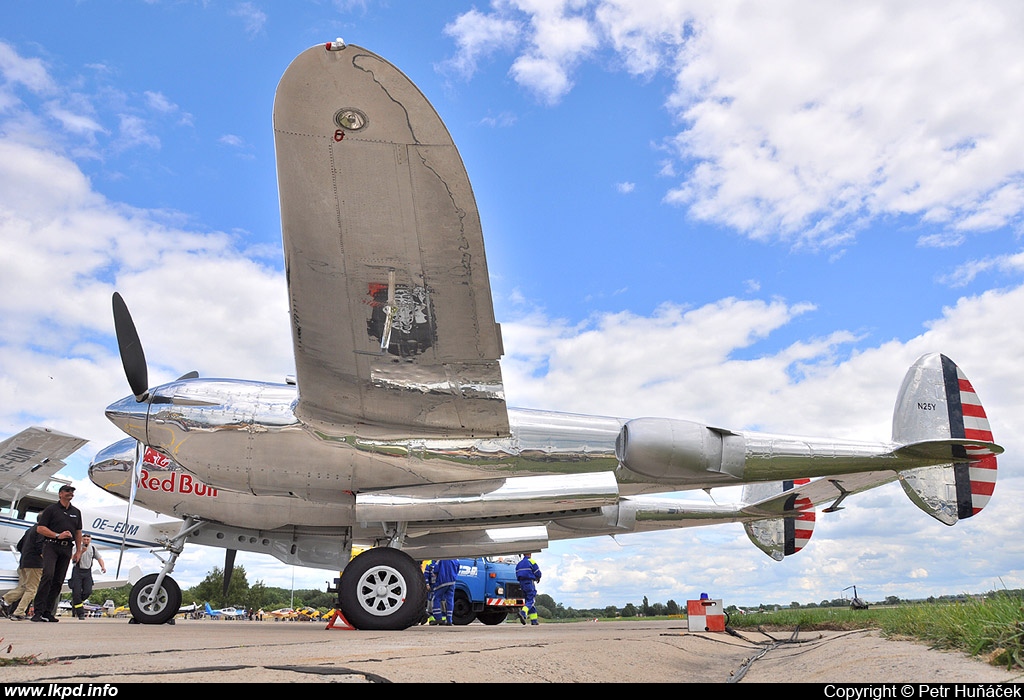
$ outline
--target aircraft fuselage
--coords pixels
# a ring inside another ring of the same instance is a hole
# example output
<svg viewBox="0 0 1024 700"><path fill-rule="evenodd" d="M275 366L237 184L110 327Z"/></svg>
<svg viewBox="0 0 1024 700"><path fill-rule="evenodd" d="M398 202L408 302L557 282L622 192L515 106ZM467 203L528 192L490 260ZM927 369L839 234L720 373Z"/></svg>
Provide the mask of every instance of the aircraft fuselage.
<svg viewBox="0 0 1024 700"><path fill-rule="evenodd" d="M328 430L301 422L293 412L298 393L294 385L218 379L187 379L153 388L151 401L138 402L131 395L107 408L107 415L122 431L169 457L209 487L264 496L286 496L326 503L349 503L353 493L415 486L525 476L614 472L622 495L735 485L740 483L914 466L892 455L893 444L858 442L733 432L682 420L644 418L636 420L509 408L510 435L490 437L438 437L434 436L380 437L382 430L354 425Z"/></svg>

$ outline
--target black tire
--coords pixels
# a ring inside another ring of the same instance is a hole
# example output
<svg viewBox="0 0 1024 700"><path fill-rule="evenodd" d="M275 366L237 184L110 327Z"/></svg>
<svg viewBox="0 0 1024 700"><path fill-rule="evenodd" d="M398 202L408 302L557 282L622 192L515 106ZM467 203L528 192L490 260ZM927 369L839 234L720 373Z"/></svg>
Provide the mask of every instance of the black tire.
<svg viewBox="0 0 1024 700"><path fill-rule="evenodd" d="M150 574L140 579L132 588L129 595L129 605L133 618L140 623L147 624L163 624L174 618L179 610L182 598L180 588L173 578L165 576L159 590L154 590L154 586L159 574ZM144 595L150 600L142 600Z"/></svg>
<svg viewBox="0 0 1024 700"><path fill-rule="evenodd" d="M452 621L454 625L467 625L473 622L477 616L473 609L472 604L466 593L460 590L456 590L454 596Z"/></svg>
<svg viewBox="0 0 1024 700"><path fill-rule="evenodd" d="M381 547L365 551L351 560L342 573L339 589L339 605L344 616L356 629L369 630L403 630L418 623L422 616L426 603L426 588L422 571L417 563L405 553L393 548Z"/></svg>
<svg viewBox="0 0 1024 700"><path fill-rule="evenodd" d="M508 614L507 611L502 611L486 610L477 613L477 617L484 625L497 625L505 622Z"/></svg>

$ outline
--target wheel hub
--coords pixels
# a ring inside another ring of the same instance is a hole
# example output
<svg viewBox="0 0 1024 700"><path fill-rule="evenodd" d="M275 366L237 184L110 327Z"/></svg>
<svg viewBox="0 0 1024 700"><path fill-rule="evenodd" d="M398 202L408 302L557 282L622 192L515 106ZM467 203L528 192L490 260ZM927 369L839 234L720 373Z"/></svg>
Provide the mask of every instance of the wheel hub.
<svg viewBox="0 0 1024 700"><path fill-rule="evenodd" d="M368 612L376 616L385 616L389 615L401 607L405 600L407 594L405 580L398 570L388 566L379 566L370 569L362 576L359 582L359 602L361 607Z"/></svg>

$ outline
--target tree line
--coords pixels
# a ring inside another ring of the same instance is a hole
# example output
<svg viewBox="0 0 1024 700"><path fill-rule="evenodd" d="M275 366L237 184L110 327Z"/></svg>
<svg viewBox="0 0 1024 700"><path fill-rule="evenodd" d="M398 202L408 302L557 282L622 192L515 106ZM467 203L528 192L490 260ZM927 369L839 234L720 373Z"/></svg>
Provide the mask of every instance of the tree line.
<svg viewBox="0 0 1024 700"><path fill-rule="evenodd" d="M224 573L220 567L215 567L199 584L182 590L182 606L196 603L201 606L207 602L214 608L235 607L241 609L263 610L267 612L281 608L312 608L322 611L332 610L336 604L336 594L314 589L294 590L269 586L260 581L250 585L243 565L233 569L227 592L223 589ZM107 600L112 600L115 606L127 606L132 585L126 585L118 588L95 590L91 597L91 602L101 604Z"/></svg>
<svg viewBox="0 0 1024 700"><path fill-rule="evenodd" d="M250 585L243 565L236 566L233 571L227 592L223 588L224 572L217 566L198 584L182 591L182 605L210 603L213 608L232 607L244 609L271 611L280 608L312 608L324 613L336 607L336 594L314 589L294 590L269 586L260 581ZM664 603L650 603L648 597L644 595L640 604L629 602L621 606L609 605L597 608L577 608L556 602L550 595L542 593L537 596L536 604L540 618L556 620L679 616L685 614L685 606L671 599ZM852 601L847 597L816 602L802 603L795 600L788 605L773 603L761 603L754 605L729 605L724 609L731 614L743 611L768 611L790 608L848 607ZM964 602L969 596L965 594L929 596L925 599L904 599L890 595L881 600L871 601L873 605L893 606L903 604ZM91 602L96 603L112 600L115 606L127 606L131 585L94 591ZM1024 596L1024 589L999 591L1003 594ZM991 597L995 592L990 592L980 597Z"/></svg>

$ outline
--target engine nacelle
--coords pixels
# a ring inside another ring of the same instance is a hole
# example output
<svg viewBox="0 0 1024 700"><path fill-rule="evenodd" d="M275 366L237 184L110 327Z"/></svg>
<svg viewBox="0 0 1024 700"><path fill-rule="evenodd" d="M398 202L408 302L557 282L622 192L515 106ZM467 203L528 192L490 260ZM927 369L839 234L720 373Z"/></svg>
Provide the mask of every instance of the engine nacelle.
<svg viewBox="0 0 1024 700"><path fill-rule="evenodd" d="M627 421L616 440L616 454L619 461L627 470L662 483L684 483L696 477L706 478L709 472L738 478L742 477L745 461L745 438L739 434L689 421L664 418L642 418Z"/></svg>

